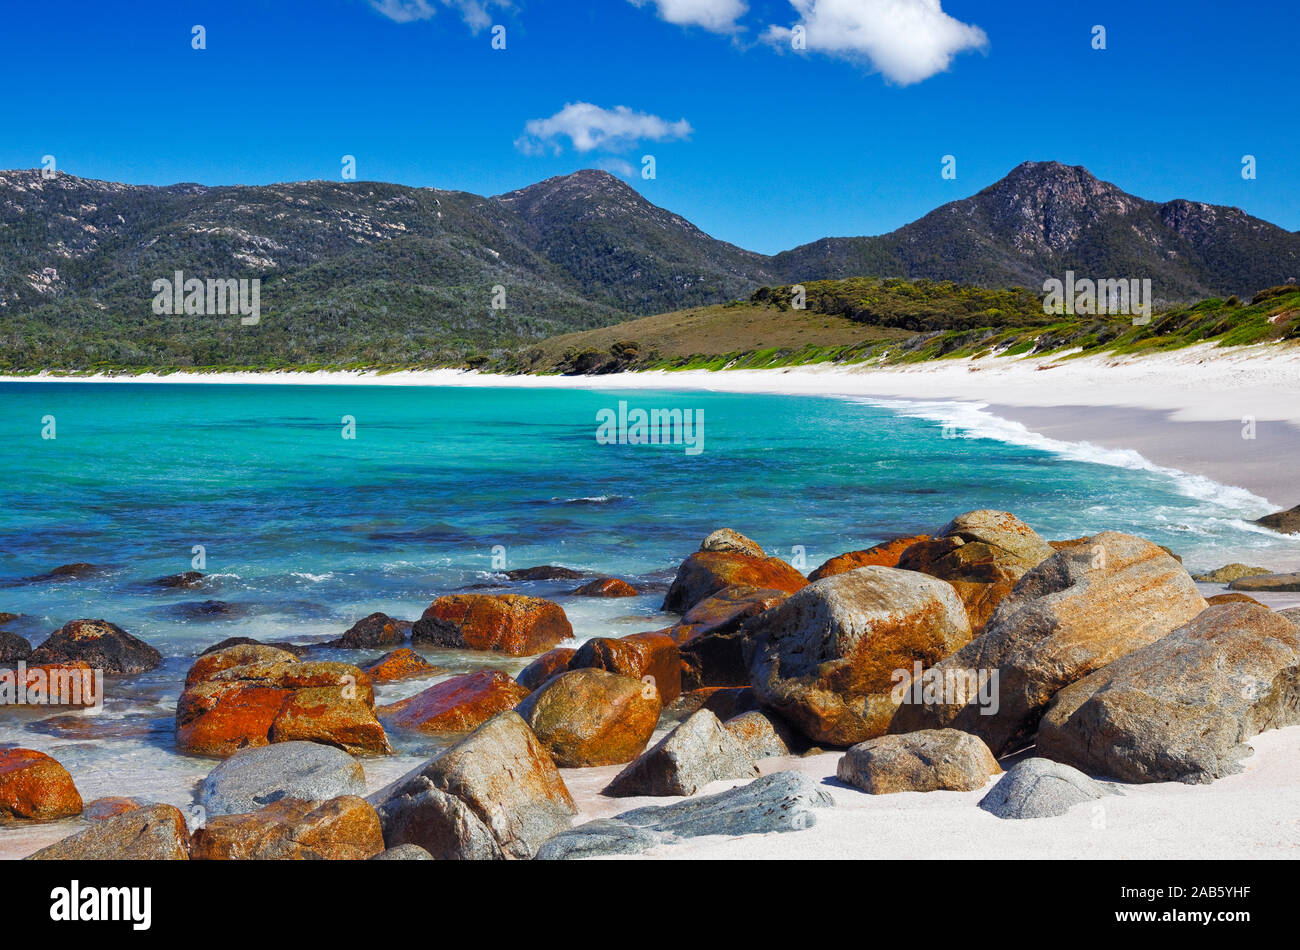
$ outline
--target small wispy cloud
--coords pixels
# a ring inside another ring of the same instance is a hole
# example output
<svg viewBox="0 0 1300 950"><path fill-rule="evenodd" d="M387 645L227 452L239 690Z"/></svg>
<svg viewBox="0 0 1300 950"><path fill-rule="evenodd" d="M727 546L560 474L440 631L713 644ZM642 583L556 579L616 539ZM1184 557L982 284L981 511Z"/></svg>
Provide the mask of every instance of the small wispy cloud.
<svg viewBox="0 0 1300 950"><path fill-rule="evenodd" d="M529 120L525 125L524 134L514 143L518 149L527 154L539 154L548 150L558 154L563 150L562 140L566 138L577 152L588 152L598 149L615 152L626 150L643 141L667 141L684 139L694 131L685 119L671 122L657 116L633 110L623 105L608 109L584 102L567 103L560 111L548 118Z"/></svg>
<svg viewBox="0 0 1300 950"><path fill-rule="evenodd" d="M439 7L456 11L473 32L477 33L493 24L491 10L495 8L504 11L513 10L513 4L508 0L432 0L370 0L371 7L395 22L406 23L431 19L435 16Z"/></svg>
<svg viewBox="0 0 1300 950"><path fill-rule="evenodd" d="M942 11L941 0L790 0L800 19L797 25L804 30L807 50L867 63L887 79L900 85L914 84L948 69L954 56L963 51L984 49L989 39L979 26L963 23ZM794 34L793 28L772 26L764 37L772 43L790 44Z"/></svg>
<svg viewBox="0 0 1300 950"><path fill-rule="evenodd" d="M721 33L735 32L738 28L737 20L747 12L748 7L744 0L628 0L639 8L653 2L660 18L669 23L685 26L699 26L711 31Z"/></svg>

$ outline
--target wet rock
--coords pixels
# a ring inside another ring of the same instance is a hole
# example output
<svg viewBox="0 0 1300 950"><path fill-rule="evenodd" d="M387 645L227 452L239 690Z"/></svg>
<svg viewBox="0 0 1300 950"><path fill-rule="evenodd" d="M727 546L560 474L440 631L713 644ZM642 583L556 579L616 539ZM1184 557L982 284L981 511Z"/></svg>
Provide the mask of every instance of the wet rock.
<svg viewBox="0 0 1300 950"><path fill-rule="evenodd" d="M100 566L84 562L77 562L56 567L45 573L25 578L28 583L40 583L64 580L81 580L101 575L106 571Z"/></svg>
<svg viewBox="0 0 1300 950"><path fill-rule="evenodd" d="M6 625L18 619L21 615L16 613L0 611L0 626Z"/></svg>
<svg viewBox="0 0 1300 950"><path fill-rule="evenodd" d="M504 572L506 577L512 581L573 580L583 578L583 572L563 567L551 565L546 565L512 570Z"/></svg>
<svg viewBox="0 0 1300 950"><path fill-rule="evenodd" d="M247 615L248 611L247 605L210 599L209 600L184 602L168 605L165 609L166 615L183 621L201 621L231 619Z"/></svg>
<svg viewBox="0 0 1300 950"><path fill-rule="evenodd" d="M1268 568L1258 567L1253 567L1240 563L1232 563L1209 572L1193 575L1193 579L1198 582L1226 584L1241 578L1269 574L1273 573Z"/></svg>
<svg viewBox="0 0 1300 950"><path fill-rule="evenodd" d="M677 645L669 635L658 632L649 632L630 635L622 638L594 638L585 642L577 650L567 666L572 670L590 668L600 669L641 680L649 677L658 692L662 704L671 703L681 693L682 659Z"/></svg>
<svg viewBox="0 0 1300 950"><path fill-rule="evenodd" d="M277 663L295 663L298 658L290 652L259 643L254 642L245 644L237 644L215 652L206 652L198 658L187 673L185 683L186 687L211 679L217 674L225 670L247 665Z"/></svg>
<svg viewBox="0 0 1300 950"><path fill-rule="evenodd" d="M356 667L340 663L278 659L243 663L222 668L229 658L222 653L200 658L196 665L209 664L217 670L199 678L192 670L176 708L176 738L178 750L186 754L226 757L244 748L263 746L271 742L303 739L325 742L355 753L385 753L391 750L373 711L373 688L369 678ZM242 645L230 650L263 652L263 647Z"/></svg>
<svg viewBox="0 0 1300 950"><path fill-rule="evenodd" d="M664 796L692 796L710 782L726 779L744 779L756 777L759 773L754 761L714 714L706 710L699 710L619 773L603 791L605 795L620 797L649 795Z"/></svg>
<svg viewBox="0 0 1300 950"><path fill-rule="evenodd" d="M909 548L921 542L931 540L929 535L922 534L912 536L902 537L883 542L864 550L850 552L830 558L808 576L809 583L813 583L824 578L838 575L857 568L869 566L896 567L903 553Z"/></svg>
<svg viewBox="0 0 1300 950"><path fill-rule="evenodd" d="M396 620L381 612L376 612L360 620L351 627L339 638L329 642L328 646L350 649L373 649L399 645L405 641L409 635L412 627L412 622Z"/></svg>
<svg viewBox="0 0 1300 950"><path fill-rule="evenodd" d="M156 804L138 808L95 822L87 829L29 855L29 860L98 861L144 860L189 860L191 841L184 817L178 808L170 805Z"/></svg>
<svg viewBox="0 0 1300 950"><path fill-rule="evenodd" d="M70 707L89 708L97 706L103 700L100 679L90 665L82 661L75 662L25 665L21 668L0 670L0 704L57 707ZM39 730L48 719L31 727Z"/></svg>
<svg viewBox="0 0 1300 950"><path fill-rule="evenodd" d="M577 809L550 755L517 712L504 712L480 726L475 732L378 795L383 810L395 807L394 798L418 793L430 786L460 800L490 832L506 858L531 858L542 842L568 827Z"/></svg>
<svg viewBox="0 0 1300 950"><path fill-rule="evenodd" d="M1059 690L1129 653L1168 634L1200 613L1207 606L1187 572L1158 546L1130 535L1106 531L1085 544L1062 550L1027 574L999 607L983 635L940 663L927 675L957 684L977 671L996 676L996 711L983 702L984 697L970 689L901 705L889 731L896 733L952 727L980 736L997 756L1009 753L1029 742L1048 703Z"/></svg>
<svg viewBox="0 0 1300 950"><path fill-rule="evenodd" d="M874 795L906 791L925 792L940 790L972 791L983 788L991 777L1002 771L989 749L979 738L957 730L945 729L884 736L854 746L838 761L837 776L841 781Z"/></svg>
<svg viewBox="0 0 1300 950"><path fill-rule="evenodd" d="M739 554L763 559L766 555L761 545L749 538L729 528L723 528L714 531L706 537L699 547L701 551Z"/></svg>
<svg viewBox="0 0 1300 950"><path fill-rule="evenodd" d="M78 815L82 812L83 802L69 773L59 762L42 752L20 748L0 751L0 818L46 821Z"/></svg>
<svg viewBox="0 0 1300 950"><path fill-rule="evenodd" d="M253 638L245 637L230 637L210 646L201 652L199 656L205 656L209 654L222 651L234 646L246 645L250 646L263 645L262 641Z"/></svg>
<svg viewBox="0 0 1300 950"><path fill-rule="evenodd" d="M294 741L244 750L221 763L201 783L197 797L198 803L209 816L252 813L266 805L287 798L318 802L326 801L345 795L364 795L366 788L365 776L361 764L349 754L337 748L312 742Z"/></svg>
<svg viewBox="0 0 1300 950"><path fill-rule="evenodd" d="M681 564L662 605L662 610L683 614L708 597L734 585L771 589L792 593L806 586L807 582L804 576L780 558L770 557L757 557L745 554L717 551L701 551L693 554Z"/></svg>
<svg viewBox="0 0 1300 950"><path fill-rule="evenodd" d="M393 682L415 677L436 675L447 671L430 663L409 648L401 648L390 652L362 668L363 672L375 682Z"/></svg>
<svg viewBox="0 0 1300 950"><path fill-rule="evenodd" d="M0 663L15 663L20 660L28 659L32 650L30 643L23 637L11 632L0 630Z"/></svg>
<svg viewBox="0 0 1300 950"><path fill-rule="evenodd" d="M471 731L497 714L514 707L528 696L529 691L503 672L493 669L458 675L436 684L413 696L379 709L379 715L386 721L398 727L430 733L450 733Z"/></svg>
<svg viewBox="0 0 1300 950"><path fill-rule="evenodd" d="M639 592L636 588L626 582L616 578L601 578L577 588L570 593L577 596L613 598L638 596Z"/></svg>
<svg viewBox="0 0 1300 950"><path fill-rule="evenodd" d="M1248 591L1265 593L1300 592L1300 571L1291 573L1269 574L1256 576L1244 577L1229 583L1229 589L1233 591Z"/></svg>
<svg viewBox="0 0 1300 950"><path fill-rule="evenodd" d="M570 662L576 653L575 648L557 647L536 658L517 675L516 682L530 690L534 690L554 676L567 670Z"/></svg>
<svg viewBox="0 0 1300 950"><path fill-rule="evenodd" d="M1077 805L1115 794L1112 790L1074 768L1045 758L1036 757L1022 760L1008 770L998 782L979 803L980 808L1004 819L1024 819L1061 816Z"/></svg>
<svg viewBox="0 0 1300 950"><path fill-rule="evenodd" d="M166 576L155 579L151 584L156 587L166 589L195 589L203 586L205 575L198 571L189 571Z"/></svg>
<svg viewBox="0 0 1300 950"><path fill-rule="evenodd" d="M413 844L403 844L395 847L391 847L369 859L373 861L408 860L433 860L432 855L425 849Z"/></svg>
<svg viewBox="0 0 1300 950"><path fill-rule="evenodd" d="M559 604L539 598L515 595L458 594L437 598L412 627L412 639L442 647L493 651L515 656L525 656L540 653L573 636L572 627Z"/></svg>
<svg viewBox="0 0 1300 950"><path fill-rule="evenodd" d="M921 573L881 567L866 567L824 579L791 596L787 601L751 620L745 628L754 641L751 678L759 703L788 719L803 735L816 742L847 746L885 734L898 706L894 694L898 671L929 667L969 642L971 631L965 607L950 584Z"/></svg>
<svg viewBox="0 0 1300 950"><path fill-rule="evenodd" d="M1300 504L1291 509L1267 515L1256 520L1255 523L1282 533L1293 534L1300 533Z"/></svg>
<svg viewBox="0 0 1300 950"><path fill-rule="evenodd" d="M80 661L111 674L134 674L156 669L163 659L157 650L113 624L103 620L75 620L64 625L31 653L29 659L32 664L66 663Z"/></svg>
<svg viewBox="0 0 1300 950"><path fill-rule="evenodd" d="M568 671L548 681L520 703L517 710L559 767L578 768L619 764L631 761L645 748L657 724L662 704L654 685L593 667Z"/></svg>
<svg viewBox="0 0 1300 950"><path fill-rule="evenodd" d="M753 710L724 721L723 726L755 762L764 758L791 755L792 748L800 744L793 731L785 721L774 714Z"/></svg>
<svg viewBox="0 0 1300 950"><path fill-rule="evenodd" d="M1027 525L1009 513L989 510L977 510L960 515L947 525L936 538L915 544L903 553L896 565L901 569L922 572L949 582L965 604L973 633L979 635L997 606L1023 575L1054 554L1054 549Z"/></svg>
<svg viewBox="0 0 1300 950"><path fill-rule="evenodd" d="M364 860L383 852L384 844L379 818L370 804L356 795L344 795L322 803L287 798L279 800L252 813L223 815L212 818L193 834L192 857L197 860Z"/></svg>
<svg viewBox="0 0 1300 950"><path fill-rule="evenodd" d="M1039 727L1037 752L1095 774L1133 782L1177 781L1201 784L1242 770L1241 761L1250 753L1245 741L1263 731L1300 723L1300 628L1286 618L1255 604L1230 604L1211 607L1172 633L1124 656L1057 693Z"/></svg>

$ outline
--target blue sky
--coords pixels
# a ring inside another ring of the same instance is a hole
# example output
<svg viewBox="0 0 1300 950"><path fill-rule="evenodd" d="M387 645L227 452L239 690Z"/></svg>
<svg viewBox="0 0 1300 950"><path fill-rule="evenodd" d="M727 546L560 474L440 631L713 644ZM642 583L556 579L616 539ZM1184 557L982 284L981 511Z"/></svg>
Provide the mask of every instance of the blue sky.
<svg viewBox="0 0 1300 950"><path fill-rule="evenodd" d="M73 2L8 17L0 41L0 70L7 93L0 105L0 168L32 168L51 153L62 172L131 183L251 183L340 177L342 155L356 155L357 177L494 194L588 166L618 170L650 200L679 213L716 237L769 253L828 235L881 234L990 184L1025 159L1078 163L1133 193L1160 201L1179 197L1237 206L1291 230L1300 229L1300 198L1294 38L1297 18L1293 2L1006 0L614 0L580 3L563 0L270 0ZM1247 153L1257 159L1258 177L1244 181L1240 164ZM657 178L640 178L641 157L654 154ZM956 156L956 180L940 176L944 155ZM206 28L206 50L191 48L195 24ZM806 49L793 50L790 29L802 24ZM505 27L505 50L492 49L493 25ZM1106 28L1106 50L1092 48L1095 25Z"/></svg>

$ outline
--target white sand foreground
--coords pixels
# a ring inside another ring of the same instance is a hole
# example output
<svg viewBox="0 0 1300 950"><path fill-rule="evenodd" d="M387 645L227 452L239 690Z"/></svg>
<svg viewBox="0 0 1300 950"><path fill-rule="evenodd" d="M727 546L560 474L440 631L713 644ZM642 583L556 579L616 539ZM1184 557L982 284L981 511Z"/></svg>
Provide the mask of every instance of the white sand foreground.
<svg viewBox="0 0 1300 950"><path fill-rule="evenodd" d="M815 826L801 831L737 837L707 836L656 847L644 855L619 857L674 859L1182 859L1275 859L1300 857L1300 725L1264 733L1249 742L1255 752L1246 761L1245 771L1202 786L1167 783L1116 786L1123 794L1078 806L1062 817L1021 820L1000 819L976 806L987 791L869 794L839 783L834 776L841 752L762 760L762 773L794 769L815 777L832 796L836 807L817 810ZM679 798L604 799L595 794L620 768L564 771L582 813L575 823L614 815L636 807L684 800ZM716 793L743 783L722 781L709 785L700 794Z"/></svg>

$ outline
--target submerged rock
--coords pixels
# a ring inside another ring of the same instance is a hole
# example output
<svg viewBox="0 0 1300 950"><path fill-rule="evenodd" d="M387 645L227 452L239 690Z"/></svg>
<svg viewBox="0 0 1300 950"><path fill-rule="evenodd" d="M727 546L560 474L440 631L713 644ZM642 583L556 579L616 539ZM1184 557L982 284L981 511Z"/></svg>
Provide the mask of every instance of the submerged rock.
<svg viewBox="0 0 1300 950"><path fill-rule="evenodd" d="M458 594L441 597L434 601L412 628L412 639L443 647L493 651L515 656L525 656L540 653L573 636L572 628L562 608L557 604L540 598L516 595Z"/></svg>
<svg viewBox="0 0 1300 950"><path fill-rule="evenodd" d="M193 570L157 578L152 582L152 586L165 589L193 589L203 586L205 575L201 572Z"/></svg>
<svg viewBox="0 0 1300 950"><path fill-rule="evenodd" d="M631 761L644 749L656 726L662 706L658 692L652 684L597 668L583 668L568 671L551 679L521 702L517 710L558 765L563 768L578 768L620 764Z"/></svg>
<svg viewBox="0 0 1300 950"><path fill-rule="evenodd" d="M1059 690L1129 653L1168 634L1200 613L1207 606L1187 572L1158 546L1130 535L1107 531L1082 544L1062 550L1024 576L994 614L984 634L938 664L929 675L948 683L970 682L970 673L996 674L994 705L985 705L986 695L967 689L906 701L900 707L889 731L896 733L953 727L982 737L996 756L1007 754L1030 740L1048 703Z"/></svg>
<svg viewBox="0 0 1300 950"><path fill-rule="evenodd" d="M58 566L43 574L31 576L25 579L28 583L41 583L62 580L79 580L101 575L105 573L105 569L97 565L84 562L77 562Z"/></svg>
<svg viewBox="0 0 1300 950"><path fill-rule="evenodd" d="M924 792L939 790L971 791L983 788L993 775L1000 774L1002 770L986 745L977 737L957 730L943 729L884 736L853 746L837 763L837 778L870 794L884 794L907 791Z"/></svg>
<svg viewBox="0 0 1300 950"><path fill-rule="evenodd" d="M811 584L778 606L749 621L745 629L753 638L753 656L750 669L754 690L761 704L787 718L800 732L816 742L848 746L886 733L898 704L893 694L899 669L910 671L915 663L927 668L966 644L972 634L966 610L950 584L924 574L885 567L864 567Z"/></svg>
<svg viewBox="0 0 1300 950"><path fill-rule="evenodd" d="M147 860L189 860L191 840L183 814L174 805L156 804L133 809L93 823L89 828L29 855L29 860L96 861Z"/></svg>
<svg viewBox="0 0 1300 950"><path fill-rule="evenodd" d="M82 812L83 802L71 776L63 766L53 758L39 751L19 748L0 751L0 817L15 819L45 821L75 816Z"/></svg>
<svg viewBox="0 0 1300 950"><path fill-rule="evenodd" d="M723 727L717 716L707 710L699 710L618 774L602 792L606 795L620 797L649 795L662 796L690 796L714 780L755 778L759 773L754 761L732 734Z"/></svg>
<svg viewBox="0 0 1300 950"><path fill-rule="evenodd" d="M356 795L344 795L325 802L309 802L291 798L282 799L251 813L223 815L212 818L193 834L192 857L197 860L364 860L383 852L384 844L379 818L370 804Z"/></svg>
<svg viewBox="0 0 1300 950"><path fill-rule="evenodd" d="M537 855L539 859L581 858L609 854L637 853L655 845L671 844L681 839L709 835L734 836L803 830L815 826L817 809L834 806L832 798L812 778L798 772L786 771L759 778L738 788L669 805L644 807L573 828L548 840Z"/></svg>
<svg viewBox="0 0 1300 950"><path fill-rule="evenodd" d="M294 741L241 751L217 766L201 783L197 797L198 803L210 816L249 813L286 797L307 801L326 801L345 795L364 795L366 788L364 771L360 763L350 755L337 748L312 742Z"/></svg>
<svg viewBox="0 0 1300 950"><path fill-rule="evenodd" d="M1024 819L1062 816L1076 805L1115 794L1113 790L1095 781L1073 767L1044 758L1035 757L1022 760L1008 770L998 782L979 803L980 808L1004 819Z"/></svg>
<svg viewBox="0 0 1300 950"><path fill-rule="evenodd" d="M1175 781L1202 784L1241 770L1241 761L1250 753L1245 741L1263 731L1300 723L1300 628L1286 618L1257 605L1231 604L1211 607L1172 633L1119 659L1057 693L1040 724L1037 745L1038 754L1099 774L1131 782Z"/></svg>
<svg viewBox="0 0 1300 950"><path fill-rule="evenodd" d="M32 652L29 658L33 664L49 664L82 661L109 674L135 674L155 669L163 662L160 652L116 625L103 620L75 620L64 625Z"/></svg>
<svg viewBox="0 0 1300 950"><path fill-rule="evenodd" d="M807 586L807 580L794 568L779 558L718 551L700 551L691 555L681 564L662 605L662 610L683 614L708 597L734 585L774 589L788 593L792 593Z"/></svg>
<svg viewBox="0 0 1300 950"><path fill-rule="evenodd" d="M565 567L550 565L546 565L505 571L505 576L512 581L576 580L584 577L583 572Z"/></svg>
<svg viewBox="0 0 1300 950"><path fill-rule="evenodd" d="M434 685L411 697L380 708L377 712L381 718L399 727L430 733L469 732L502 711L512 709L528 695L528 691L502 671L489 669L455 676Z"/></svg>
<svg viewBox="0 0 1300 950"><path fill-rule="evenodd" d="M867 566L897 567L902 554L909 548L921 542L932 540L929 535L922 534L913 536L902 537L883 542L864 550L849 552L830 558L808 576L809 583Z"/></svg>

